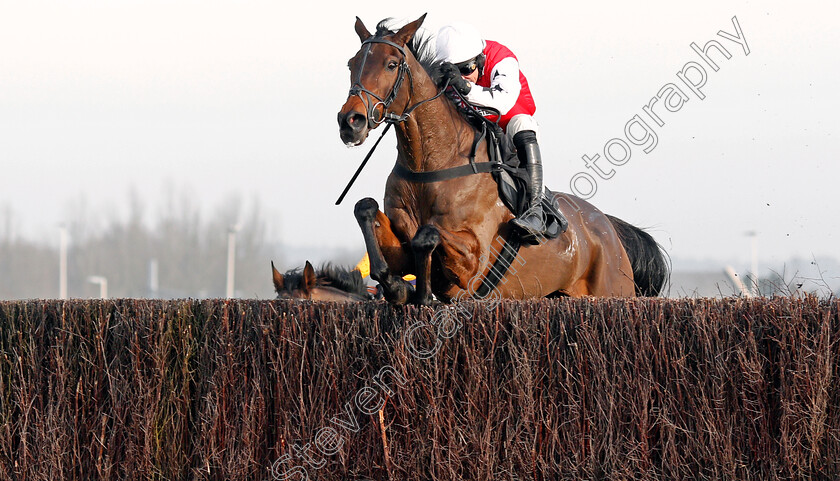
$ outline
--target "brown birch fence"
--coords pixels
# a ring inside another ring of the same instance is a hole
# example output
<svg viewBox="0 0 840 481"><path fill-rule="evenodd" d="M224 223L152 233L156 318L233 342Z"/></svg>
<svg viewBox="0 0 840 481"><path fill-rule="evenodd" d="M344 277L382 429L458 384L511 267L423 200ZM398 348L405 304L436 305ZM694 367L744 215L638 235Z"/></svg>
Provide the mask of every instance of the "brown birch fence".
<svg viewBox="0 0 840 481"><path fill-rule="evenodd" d="M375 302L350 305L257 301L37 301L0 303L0 478L19 480L165 479L462 480L647 479L833 479L840 476L840 301L775 298L750 300L566 299L505 303L495 306L464 304L462 309L397 307Z"/></svg>

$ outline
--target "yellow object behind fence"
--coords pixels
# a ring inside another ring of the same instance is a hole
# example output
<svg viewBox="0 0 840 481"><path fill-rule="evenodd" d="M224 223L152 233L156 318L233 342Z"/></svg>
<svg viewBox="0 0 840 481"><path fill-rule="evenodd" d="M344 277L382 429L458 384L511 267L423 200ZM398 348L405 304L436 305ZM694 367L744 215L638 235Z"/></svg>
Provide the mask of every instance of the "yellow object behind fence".
<svg viewBox="0 0 840 481"><path fill-rule="evenodd" d="M364 257L360 260L358 264L356 265L355 270L359 270L363 278L369 277L370 273L370 262L369 255L366 253ZM403 280L410 282L416 280L416 276L410 274L403 276Z"/></svg>

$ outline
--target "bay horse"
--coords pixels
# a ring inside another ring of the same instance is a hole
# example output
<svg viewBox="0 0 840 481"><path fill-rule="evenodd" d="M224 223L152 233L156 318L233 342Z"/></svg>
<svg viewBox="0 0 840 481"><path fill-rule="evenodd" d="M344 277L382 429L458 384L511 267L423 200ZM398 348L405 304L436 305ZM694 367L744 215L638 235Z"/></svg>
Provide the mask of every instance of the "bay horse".
<svg viewBox="0 0 840 481"><path fill-rule="evenodd" d="M354 28L363 45L348 63L352 88L338 115L340 137L347 146L361 145L373 129L386 122L395 126L398 152L395 166L386 182L383 213L374 199L365 197L356 204L354 214L362 231L371 262L371 277L380 283L389 302L429 305L435 296L445 302L462 297L466 291L473 298L477 282L487 278L506 245L516 236L507 223L515 216L500 200L495 180L486 172L434 182L416 182L400 172L421 173L468 165L474 152L476 164L488 161L487 143L480 142L473 153L476 131L449 99L441 95L435 77L439 66L429 39L416 34L426 15L394 31L387 26L388 19L382 21L372 35L357 16ZM569 222L567 231L554 239L545 239L538 245L522 247L496 287L498 297L519 299L549 296L657 296L663 287L668 271L663 251L648 233L619 219L608 216L584 200L571 195L555 194L559 209ZM418 275L415 293L400 276L410 273Z"/></svg>
<svg viewBox="0 0 840 481"><path fill-rule="evenodd" d="M274 287L279 299L302 299L318 301L349 302L357 302L373 299L359 271L334 266L328 263L316 271L308 260L302 269L293 269L281 274L271 262Z"/></svg>

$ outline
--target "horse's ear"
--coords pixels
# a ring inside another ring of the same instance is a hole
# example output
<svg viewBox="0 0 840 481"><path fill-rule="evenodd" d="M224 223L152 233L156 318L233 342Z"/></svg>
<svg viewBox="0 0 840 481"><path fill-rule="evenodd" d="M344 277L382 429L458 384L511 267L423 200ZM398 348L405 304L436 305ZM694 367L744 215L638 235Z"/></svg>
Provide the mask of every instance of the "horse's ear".
<svg viewBox="0 0 840 481"><path fill-rule="evenodd" d="M422 24L427 14L423 14L420 18L408 24L403 27L395 34L394 38L396 43L403 45L408 44L416 33L419 28Z"/></svg>
<svg viewBox="0 0 840 481"><path fill-rule="evenodd" d="M275 267L272 260L271 264L273 277L273 282L276 290L279 295L284 289L284 278Z"/></svg>
<svg viewBox="0 0 840 481"><path fill-rule="evenodd" d="M357 15L355 26L355 30L361 41L363 42L372 36L372 35L367 29L361 19Z"/></svg>
<svg viewBox="0 0 840 481"><path fill-rule="evenodd" d="M309 261L307 259L303 272L303 285L302 289L305 293L309 293L316 285L317 278L315 274L314 269Z"/></svg>

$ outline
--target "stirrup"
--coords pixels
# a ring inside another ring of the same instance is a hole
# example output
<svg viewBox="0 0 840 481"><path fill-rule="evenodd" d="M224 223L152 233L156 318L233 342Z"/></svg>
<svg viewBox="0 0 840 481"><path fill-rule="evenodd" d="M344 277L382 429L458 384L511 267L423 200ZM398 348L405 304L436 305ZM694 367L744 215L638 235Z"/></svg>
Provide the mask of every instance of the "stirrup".
<svg viewBox="0 0 840 481"><path fill-rule="evenodd" d="M546 238L545 231L540 232L514 224L513 225L515 230L518 236L523 243L533 245L538 245Z"/></svg>
<svg viewBox="0 0 840 481"><path fill-rule="evenodd" d="M530 214L531 215L540 217L540 228L534 228L523 219L529 215L528 213L520 217L518 217L511 220L510 223L516 230L518 234L524 242L534 245L539 244L541 238L545 238L547 229L544 216L545 214L541 212L538 214L534 212Z"/></svg>

